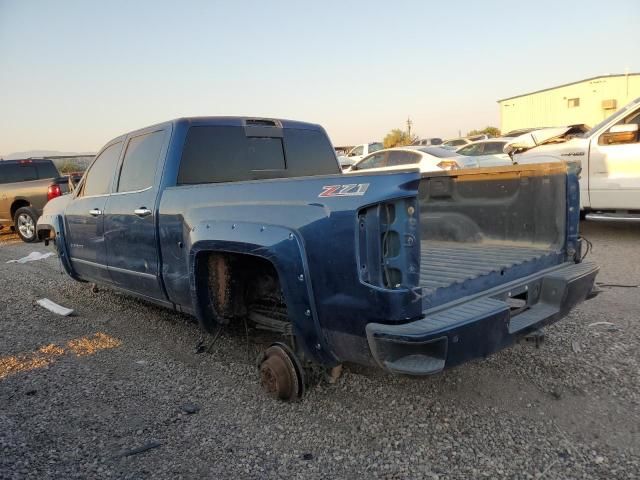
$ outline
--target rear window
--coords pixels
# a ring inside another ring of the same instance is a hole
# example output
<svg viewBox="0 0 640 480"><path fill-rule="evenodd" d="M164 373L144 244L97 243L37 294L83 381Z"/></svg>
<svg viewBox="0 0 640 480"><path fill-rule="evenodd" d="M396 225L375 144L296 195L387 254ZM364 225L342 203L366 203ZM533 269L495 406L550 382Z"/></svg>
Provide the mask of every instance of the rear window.
<svg viewBox="0 0 640 480"><path fill-rule="evenodd" d="M36 165L38 176L39 179L56 178L61 176L53 163L54 162L46 161L44 162L37 162Z"/></svg>
<svg viewBox="0 0 640 480"><path fill-rule="evenodd" d="M243 127L218 126L197 126L189 128L182 155L178 177L178 184L220 183L224 182L330 174L340 173L335 153L327 137L322 131L298 129L280 129L272 136L248 136Z"/></svg>
<svg viewBox="0 0 640 480"><path fill-rule="evenodd" d="M29 181L38 179L36 167L33 163L9 163L1 164L0 162L0 183L9 183Z"/></svg>

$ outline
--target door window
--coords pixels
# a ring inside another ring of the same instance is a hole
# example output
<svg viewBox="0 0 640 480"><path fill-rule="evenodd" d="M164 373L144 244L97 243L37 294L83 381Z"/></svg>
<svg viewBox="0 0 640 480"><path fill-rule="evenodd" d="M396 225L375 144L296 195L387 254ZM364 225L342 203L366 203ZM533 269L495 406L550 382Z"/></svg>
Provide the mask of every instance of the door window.
<svg viewBox="0 0 640 480"><path fill-rule="evenodd" d="M483 153L484 145L482 144L472 144L458 150L457 153L468 156L475 156L482 155Z"/></svg>
<svg viewBox="0 0 640 480"><path fill-rule="evenodd" d="M624 123L627 124L635 124L639 125L639 130L640 128L640 111L636 111L636 112L632 114L625 118ZM636 133L636 138L634 143L636 143L640 142L640 131Z"/></svg>
<svg viewBox="0 0 640 480"><path fill-rule="evenodd" d="M373 155L366 157L355 166L355 170L360 170L373 168L377 168L385 166L385 158L386 154L382 152L381 153L377 153Z"/></svg>
<svg viewBox="0 0 640 480"><path fill-rule="evenodd" d="M419 155L411 152L405 151L390 151L388 154L387 166L395 166L415 164L419 163L420 159Z"/></svg>
<svg viewBox="0 0 640 480"><path fill-rule="evenodd" d="M138 191L153 186L154 182L157 164L159 159L164 139L164 132L162 130L135 137L129 140L121 169L117 191L124 192Z"/></svg>
<svg viewBox="0 0 640 480"><path fill-rule="evenodd" d="M123 142L118 142L106 148L96 159L88 172L82 189L81 196L90 196L108 194L110 191L112 181Z"/></svg>
<svg viewBox="0 0 640 480"><path fill-rule="evenodd" d="M484 147L483 154L488 155L504 154L503 148L505 144L502 142L489 142L484 144Z"/></svg>

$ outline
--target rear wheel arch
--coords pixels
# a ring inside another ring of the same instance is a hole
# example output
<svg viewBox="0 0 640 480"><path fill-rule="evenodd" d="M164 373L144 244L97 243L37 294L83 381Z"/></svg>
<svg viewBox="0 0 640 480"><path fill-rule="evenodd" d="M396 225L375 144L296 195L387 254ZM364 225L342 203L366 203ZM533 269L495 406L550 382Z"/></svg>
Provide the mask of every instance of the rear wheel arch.
<svg viewBox="0 0 640 480"><path fill-rule="evenodd" d="M21 198L14 200L10 208L11 218L14 218L16 213L19 208L26 207L30 207L31 203L25 199Z"/></svg>
<svg viewBox="0 0 640 480"><path fill-rule="evenodd" d="M285 309L287 305L282 289L280 276L274 263L265 257L249 254L215 250L202 250L195 255L193 270L193 285L198 319L205 330L212 332L221 325L229 324L233 320L250 314L253 303L260 299L271 298L274 302L280 297Z"/></svg>

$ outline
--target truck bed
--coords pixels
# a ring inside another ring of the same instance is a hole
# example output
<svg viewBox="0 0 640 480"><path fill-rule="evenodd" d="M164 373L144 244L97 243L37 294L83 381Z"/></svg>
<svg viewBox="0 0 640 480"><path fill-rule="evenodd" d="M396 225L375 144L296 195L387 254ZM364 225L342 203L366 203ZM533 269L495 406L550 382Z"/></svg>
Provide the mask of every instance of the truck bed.
<svg viewBox="0 0 640 480"><path fill-rule="evenodd" d="M566 212L566 176L557 166L539 165L520 170L509 167L500 170L484 169L461 171L447 177L433 175L423 178L421 186L421 227L419 285L422 291L424 310L502 285L564 262L564 247Z"/></svg>
<svg viewBox="0 0 640 480"><path fill-rule="evenodd" d="M425 302L425 308L432 307L460 297L477 293L557 264L561 252L542 247L506 245L500 242L466 243L439 241L422 241L421 246L421 264L419 282Z"/></svg>
<svg viewBox="0 0 640 480"><path fill-rule="evenodd" d="M539 248L512 246L506 246L498 244L461 244L453 242L433 242L423 241L421 247L421 259L420 284L424 289L433 290L438 288L447 287L455 283L462 283L495 273L504 275L507 269L530 262L534 262L546 255L551 254L547 248Z"/></svg>

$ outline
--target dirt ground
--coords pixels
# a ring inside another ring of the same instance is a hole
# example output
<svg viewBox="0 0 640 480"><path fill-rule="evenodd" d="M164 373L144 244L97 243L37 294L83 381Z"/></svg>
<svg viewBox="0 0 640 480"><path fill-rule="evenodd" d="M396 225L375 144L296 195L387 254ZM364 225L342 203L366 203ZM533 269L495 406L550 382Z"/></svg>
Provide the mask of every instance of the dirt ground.
<svg viewBox="0 0 640 480"><path fill-rule="evenodd" d="M549 478L640 478L640 289L630 287L640 284L640 225L582 223L583 234L594 244L589 258L602 266L598 281L604 284L601 296L583 304L562 321L548 328L541 349L524 342L487 359L422 379L390 376L379 371L347 367L336 385L323 383L311 389L301 403L285 404L266 398L258 385L254 346L241 335L222 335L211 354L195 353L201 331L189 317L158 308L108 289L93 293L87 284L76 283L61 273L56 257L24 264L6 263L35 251L49 252L43 244L25 245L14 235L0 232L0 478ZM44 296L76 311L69 318L55 315L35 303Z"/></svg>

